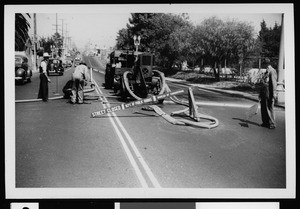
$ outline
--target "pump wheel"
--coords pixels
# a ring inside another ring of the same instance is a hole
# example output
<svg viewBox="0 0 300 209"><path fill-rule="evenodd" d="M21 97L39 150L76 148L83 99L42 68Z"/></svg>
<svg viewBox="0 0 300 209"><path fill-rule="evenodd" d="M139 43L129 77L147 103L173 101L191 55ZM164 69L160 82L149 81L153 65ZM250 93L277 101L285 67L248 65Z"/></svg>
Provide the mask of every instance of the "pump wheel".
<svg viewBox="0 0 300 209"><path fill-rule="evenodd" d="M164 75L165 74L157 70L153 70L154 77L157 77L158 80L157 85L157 91L159 95L164 93L166 88L166 80ZM163 103L164 99L158 101L159 103Z"/></svg>

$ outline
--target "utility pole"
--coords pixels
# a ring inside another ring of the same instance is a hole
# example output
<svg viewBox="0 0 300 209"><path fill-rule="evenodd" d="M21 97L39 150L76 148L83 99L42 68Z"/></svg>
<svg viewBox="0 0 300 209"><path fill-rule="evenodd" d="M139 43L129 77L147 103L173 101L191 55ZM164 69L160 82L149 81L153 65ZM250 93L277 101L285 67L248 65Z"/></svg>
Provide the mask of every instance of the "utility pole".
<svg viewBox="0 0 300 209"><path fill-rule="evenodd" d="M61 28L62 32L62 37L61 35L62 41L62 55L64 55L64 19L59 19L62 20L62 30Z"/></svg>
<svg viewBox="0 0 300 209"><path fill-rule="evenodd" d="M66 24L66 32L65 30L66 34L65 32L66 36L65 34L65 40L64 45L66 46L64 46L66 50L67 53L68 51L68 32L67 28L68 24Z"/></svg>
<svg viewBox="0 0 300 209"><path fill-rule="evenodd" d="M283 103L285 100L285 96L284 79L284 74L285 66L284 59L285 61L284 46L284 14L282 14L281 27L281 33L280 46L279 53L278 68L277 90L278 94L277 102L279 103Z"/></svg>
<svg viewBox="0 0 300 209"><path fill-rule="evenodd" d="M58 31L58 26L61 26L57 24L58 19L57 16L57 12L56 14L56 24L53 24L53 26L55 26L56 35L57 35ZM55 41L55 48L56 48L55 52L57 53L57 39L53 40ZM55 36L55 37L56 37L57 36Z"/></svg>
<svg viewBox="0 0 300 209"><path fill-rule="evenodd" d="M36 13L33 14L34 28L34 35L33 40L34 44L33 42L34 46L34 64L33 62L34 66L34 70L35 70L39 69L37 67L37 48L36 50L37 46L37 33L36 18Z"/></svg>

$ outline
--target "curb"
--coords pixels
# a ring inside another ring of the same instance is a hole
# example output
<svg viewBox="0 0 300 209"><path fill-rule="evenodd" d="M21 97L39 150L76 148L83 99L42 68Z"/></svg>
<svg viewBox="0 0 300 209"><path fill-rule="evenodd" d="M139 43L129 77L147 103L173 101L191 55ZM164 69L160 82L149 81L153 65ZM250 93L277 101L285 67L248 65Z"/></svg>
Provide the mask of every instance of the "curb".
<svg viewBox="0 0 300 209"><path fill-rule="evenodd" d="M183 85L196 87L211 91L219 93L227 94L232 96L244 98L249 100L257 102L259 101L258 98L246 94L241 92L234 92L230 91L230 92L225 90L217 89L209 87L199 86L196 84L190 83L186 81L182 80L177 80L172 78L172 79L166 77L166 81L167 80L170 82L179 84ZM273 106L279 107L285 109L285 106L280 104L276 104Z"/></svg>

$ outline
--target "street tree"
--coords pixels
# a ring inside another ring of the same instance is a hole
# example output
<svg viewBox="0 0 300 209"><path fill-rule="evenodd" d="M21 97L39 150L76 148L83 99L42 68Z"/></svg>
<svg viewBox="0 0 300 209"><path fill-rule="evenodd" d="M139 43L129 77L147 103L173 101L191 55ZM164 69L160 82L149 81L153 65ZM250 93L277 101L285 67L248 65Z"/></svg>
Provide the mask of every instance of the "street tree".
<svg viewBox="0 0 300 209"><path fill-rule="evenodd" d="M170 34L170 40L169 38L170 46L172 46L172 51L173 51L175 55L174 57L179 61L175 63L181 63L185 61L194 65L195 61L195 54L196 52L194 47L192 43L192 37L194 28L192 24L187 24L182 27L178 27L175 31Z"/></svg>
<svg viewBox="0 0 300 209"><path fill-rule="evenodd" d="M29 38L30 38L28 32L30 25L27 19L25 18L31 18L29 14L27 13L23 15L23 14L18 13L16 14L15 15L15 51L24 51L26 47L26 42L28 42Z"/></svg>
<svg viewBox="0 0 300 209"><path fill-rule="evenodd" d="M61 36L59 33L55 33L50 37L42 37L40 40L40 45L42 48L43 49L38 52L39 54L40 52L41 51L49 53L52 53L53 48L55 48L57 50L58 56L61 56L63 44Z"/></svg>
<svg viewBox="0 0 300 209"><path fill-rule="evenodd" d="M273 28L272 27L268 28L264 19L261 23L261 29L259 32L258 40L260 45L259 56L262 57L267 57L272 61L272 65L276 68L279 54L279 50L281 34L281 26L279 26L276 22Z"/></svg>
<svg viewBox="0 0 300 209"><path fill-rule="evenodd" d="M248 52L253 44L254 38L254 28L249 23L236 21L237 20L230 20L224 21L216 17L212 17L204 20L201 24L196 26L193 37L193 42L198 43L195 48L199 50L195 54L201 54L206 58L206 63L208 63L213 67L216 80L219 81L222 65L225 61L235 63L240 62L246 57Z"/></svg>
<svg viewBox="0 0 300 209"><path fill-rule="evenodd" d="M128 29L124 28L120 30L119 30L116 41L117 41L116 46L117 49L133 49L132 45L134 44L132 42L131 44L131 39L133 39L129 36L129 32Z"/></svg>
<svg viewBox="0 0 300 209"><path fill-rule="evenodd" d="M51 52L51 45L52 47L55 43L52 37L42 37L40 40L40 45L42 46L43 52L46 52L50 54Z"/></svg>
<svg viewBox="0 0 300 209"><path fill-rule="evenodd" d="M125 46L131 48L129 49L134 49L133 36L137 35L141 36L141 42L138 50L145 51L154 51L157 56L157 61L159 65L167 68L172 66L173 62L179 59L180 54L179 51L179 41L182 42L180 38L176 40L171 40L176 36L175 34L181 33L183 30L179 28L186 28L190 23L185 15L179 15L160 13L133 13L129 19L129 22L126 29L121 29L118 34L116 47L120 49Z"/></svg>

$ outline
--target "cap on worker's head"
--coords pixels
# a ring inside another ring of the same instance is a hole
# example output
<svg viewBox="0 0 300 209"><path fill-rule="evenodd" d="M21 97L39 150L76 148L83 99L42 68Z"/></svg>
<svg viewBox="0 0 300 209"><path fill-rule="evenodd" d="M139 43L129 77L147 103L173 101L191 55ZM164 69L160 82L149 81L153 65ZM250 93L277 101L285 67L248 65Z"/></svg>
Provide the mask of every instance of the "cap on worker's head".
<svg viewBox="0 0 300 209"><path fill-rule="evenodd" d="M271 62L269 58L265 58L265 62L266 64L270 64Z"/></svg>
<svg viewBox="0 0 300 209"><path fill-rule="evenodd" d="M48 53L46 51L44 54L43 52L43 57L50 57Z"/></svg>

